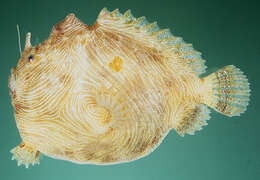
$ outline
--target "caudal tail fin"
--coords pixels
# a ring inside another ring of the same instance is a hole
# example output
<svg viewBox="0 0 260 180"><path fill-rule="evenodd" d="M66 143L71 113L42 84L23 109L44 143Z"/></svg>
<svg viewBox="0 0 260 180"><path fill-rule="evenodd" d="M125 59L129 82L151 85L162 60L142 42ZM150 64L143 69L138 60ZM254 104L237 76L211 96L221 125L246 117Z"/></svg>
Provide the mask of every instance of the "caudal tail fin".
<svg viewBox="0 0 260 180"><path fill-rule="evenodd" d="M204 91L203 95L203 102L217 111L225 115L230 116L238 116L246 110L249 100L250 93L249 84L247 79L245 75L239 69L232 65L230 65L221 69L216 72L209 75L202 79Z"/></svg>

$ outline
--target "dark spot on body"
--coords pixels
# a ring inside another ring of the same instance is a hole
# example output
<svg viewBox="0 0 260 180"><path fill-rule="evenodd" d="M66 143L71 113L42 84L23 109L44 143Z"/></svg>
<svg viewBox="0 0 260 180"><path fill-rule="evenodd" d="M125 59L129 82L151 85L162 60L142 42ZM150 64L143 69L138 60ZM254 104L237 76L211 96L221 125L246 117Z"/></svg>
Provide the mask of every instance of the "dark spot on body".
<svg viewBox="0 0 260 180"><path fill-rule="evenodd" d="M110 39L117 41L119 41L120 40L118 35L117 35L114 33L109 32L107 31L103 31L109 38Z"/></svg>
<svg viewBox="0 0 260 180"><path fill-rule="evenodd" d="M96 30L99 26L98 22L97 22L91 26L86 26L87 29L91 31Z"/></svg>
<svg viewBox="0 0 260 180"><path fill-rule="evenodd" d="M40 47L38 46L36 46L35 49L37 51L39 51Z"/></svg>
<svg viewBox="0 0 260 180"><path fill-rule="evenodd" d="M31 78L31 72L27 72L29 73L26 73L25 80L26 81L30 80Z"/></svg>
<svg viewBox="0 0 260 180"><path fill-rule="evenodd" d="M63 26L62 28L61 24L56 24L54 27L53 31L52 32L53 34L58 35L64 35Z"/></svg>
<svg viewBox="0 0 260 180"><path fill-rule="evenodd" d="M217 106L217 108L220 112L225 113L227 113L227 103L222 103L224 102L219 101L216 106Z"/></svg>
<svg viewBox="0 0 260 180"><path fill-rule="evenodd" d="M158 144L160 137L156 136L154 136L151 142L151 145L154 146Z"/></svg>
<svg viewBox="0 0 260 180"><path fill-rule="evenodd" d="M40 151L37 151L35 155L35 157L39 157L40 153Z"/></svg>
<svg viewBox="0 0 260 180"><path fill-rule="evenodd" d="M63 83L67 80L65 79L69 79L68 78L66 74L62 74L64 75L61 75L59 79L61 83Z"/></svg>
<svg viewBox="0 0 260 180"><path fill-rule="evenodd" d="M151 142L152 147L153 146L156 146L159 142L159 141L161 138L161 132L159 128L158 127L155 131L154 136Z"/></svg>
<svg viewBox="0 0 260 180"><path fill-rule="evenodd" d="M163 63L162 58L163 57L160 57L157 53L156 55L153 51L151 54L152 58L155 62L157 62L161 64Z"/></svg>
<svg viewBox="0 0 260 180"><path fill-rule="evenodd" d="M95 153L93 152L88 151L84 153L84 156L83 156L86 161L87 161L95 159Z"/></svg>
<svg viewBox="0 0 260 180"><path fill-rule="evenodd" d="M107 163L115 162L116 161L116 157L115 159L111 154L107 154L103 156L105 157L102 158L102 162Z"/></svg>
<svg viewBox="0 0 260 180"><path fill-rule="evenodd" d="M12 98L12 99L16 99L16 91L15 90L13 91L10 89L9 91Z"/></svg>
<svg viewBox="0 0 260 180"><path fill-rule="evenodd" d="M173 80L172 80L168 78L164 78L164 81L167 87L170 88L174 86Z"/></svg>
<svg viewBox="0 0 260 180"><path fill-rule="evenodd" d="M69 150L65 150L64 152L67 157L72 157L74 154L74 152Z"/></svg>
<svg viewBox="0 0 260 180"><path fill-rule="evenodd" d="M21 148L23 148L25 145L26 144L22 142L19 146Z"/></svg>
<svg viewBox="0 0 260 180"><path fill-rule="evenodd" d="M15 114L18 114L24 110L22 109L24 109L26 108L19 103L14 103L14 110Z"/></svg>
<svg viewBox="0 0 260 180"><path fill-rule="evenodd" d="M149 144L146 142L144 142L141 146L139 150L141 154L142 153L147 149L147 148Z"/></svg>
<svg viewBox="0 0 260 180"><path fill-rule="evenodd" d="M133 151L134 154L141 154L146 150L149 145L147 142L139 141L136 145L135 149Z"/></svg>

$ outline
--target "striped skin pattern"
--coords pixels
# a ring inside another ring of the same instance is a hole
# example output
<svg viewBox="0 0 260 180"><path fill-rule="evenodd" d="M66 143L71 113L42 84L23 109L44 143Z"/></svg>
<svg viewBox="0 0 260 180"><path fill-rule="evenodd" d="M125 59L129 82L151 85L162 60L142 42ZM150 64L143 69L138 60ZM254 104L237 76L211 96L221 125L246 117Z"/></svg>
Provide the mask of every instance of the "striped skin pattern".
<svg viewBox="0 0 260 180"><path fill-rule="evenodd" d="M158 146L170 130L174 129L180 135L193 134L207 124L207 121L210 117L207 105L226 115L238 115L245 110L249 95L249 88L246 78L237 68L229 66L204 78L198 76L205 72L206 67L200 53L194 50L191 45L184 42L182 38L173 36L168 29L161 30L156 23L149 24L144 17L138 18L133 17L129 11L122 14L117 10L110 12L103 8L94 26L86 26L72 14L68 15L64 20L54 26L48 39L34 47L30 43L30 33L27 34L25 48L16 68L12 69L9 78L9 87L17 126L23 142L11 151L14 159L18 159L18 165L23 164L27 167L31 164L38 164L40 152L51 157L70 161L82 164L112 164L132 161L148 155ZM228 75L222 75L224 71Z"/></svg>

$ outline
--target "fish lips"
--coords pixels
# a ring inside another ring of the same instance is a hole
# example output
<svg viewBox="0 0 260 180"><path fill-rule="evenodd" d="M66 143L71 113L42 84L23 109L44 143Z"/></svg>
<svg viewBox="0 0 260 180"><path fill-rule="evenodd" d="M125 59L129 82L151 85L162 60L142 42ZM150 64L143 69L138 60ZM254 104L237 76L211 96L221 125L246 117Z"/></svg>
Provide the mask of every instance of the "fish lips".
<svg viewBox="0 0 260 180"><path fill-rule="evenodd" d="M16 68L14 67L15 68L11 68L11 73L8 78L8 85L10 94L12 98L13 99L14 99L16 95L15 96L16 92L15 94L16 90L15 82L16 80Z"/></svg>

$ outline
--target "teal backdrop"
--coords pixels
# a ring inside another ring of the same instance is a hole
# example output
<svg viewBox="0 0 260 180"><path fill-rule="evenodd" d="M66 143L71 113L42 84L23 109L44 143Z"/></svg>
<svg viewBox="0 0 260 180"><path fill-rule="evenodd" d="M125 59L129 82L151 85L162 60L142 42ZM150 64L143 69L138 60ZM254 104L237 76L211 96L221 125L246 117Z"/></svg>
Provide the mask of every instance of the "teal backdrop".
<svg viewBox="0 0 260 180"><path fill-rule="evenodd" d="M0 120L0 180L7 180L98 180L137 180L141 179L160 180L260 180L260 143L259 139L260 123L260 105L259 100L260 86L259 81L260 73L259 69L260 63L260 1L218 0L213 1L209 0L151 0L147 1L135 0L124 1L120 0L79 0L67 1L43 0L39 1L33 0L29 1L23 0L1 0L0 11L1 22L0 27L0 76L1 84L0 93L1 97L0 106L1 113ZM23 166L18 167L16 161L12 161L10 150L22 142L16 126L7 83L11 67L16 66L19 57L18 40L16 28L17 23L20 27L22 47L23 48L26 32L30 31L32 35L32 44L35 45L47 38L53 26L64 18L68 13L75 13L77 17L87 24L93 24L98 14L103 7L107 7L110 11L118 7L122 13L130 8L136 17L146 16L150 22L157 21L161 28L170 28L174 35L183 37L186 42L192 43L195 48L202 53L208 67L207 71L212 72L221 67L231 64L235 65L245 72L251 85L251 100L247 111L239 117L227 117L212 111L208 126L194 136L187 135L183 138L177 135L174 131L170 132L161 145L152 153L148 156L133 162L123 164L106 166L86 165L80 165L65 161L53 159L42 154L40 164L27 169Z"/></svg>

